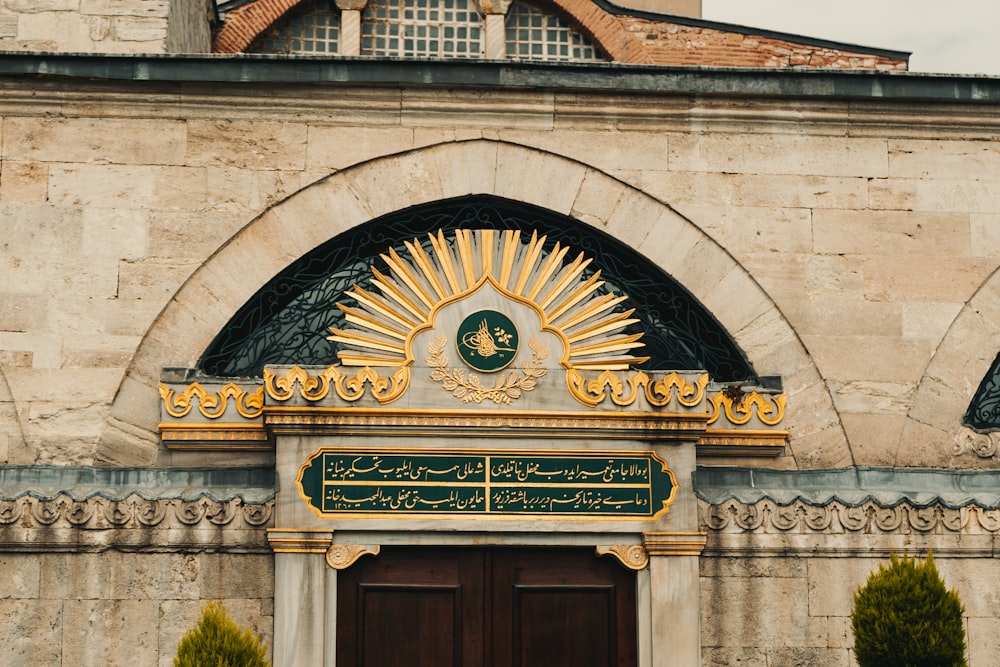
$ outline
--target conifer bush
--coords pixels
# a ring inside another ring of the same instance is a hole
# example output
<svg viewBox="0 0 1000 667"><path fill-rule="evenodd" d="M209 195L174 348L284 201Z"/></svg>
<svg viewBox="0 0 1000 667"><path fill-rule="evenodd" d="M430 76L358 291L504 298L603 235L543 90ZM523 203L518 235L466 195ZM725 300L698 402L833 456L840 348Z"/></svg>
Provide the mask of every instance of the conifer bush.
<svg viewBox="0 0 1000 667"><path fill-rule="evenodd" d="M854 594L854 606L851 617L856 659L859 667L967 667L965 660L965 636L962 617L964 609L956 592L947 590L930 554L922 563L904 556L901 560L892 553L888 567L881 565Z"/></svg>
<svg viewBox="0 0 1000 667"><path fill-rule="evenodd" d="M242 630L229 615L221 602L208 602L203 606L201 617L197 625L185 634L178 645L178 653L174 660L174 667L271 667L266 658L266 645L248 628Z"/></svg>

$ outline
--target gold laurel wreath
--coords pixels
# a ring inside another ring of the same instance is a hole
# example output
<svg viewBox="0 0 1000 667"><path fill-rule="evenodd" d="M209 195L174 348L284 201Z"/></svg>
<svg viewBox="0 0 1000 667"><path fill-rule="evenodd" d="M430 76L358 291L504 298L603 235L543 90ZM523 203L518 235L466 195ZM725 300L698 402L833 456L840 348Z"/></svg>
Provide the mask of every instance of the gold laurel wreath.
<svg viewBox="0 0 1000 667"><path fill-rule="evenodd" d="M529 339L529 346L532 351L532 358L521 363L520 372L512 370L499 374L492 387L485 386L476 374L470 373L467 377L463 368L447 368L449 361L444 351L447 341L446 336L438 336L428 345L426 362L432 369L430 376L432 380L441 383L442 387L464 403L481 403L485 400L490 400L497 404L510 404L524 392L534 390L538 379L547 373L541 362L548 356L548 349L535 338Z"/></svg>

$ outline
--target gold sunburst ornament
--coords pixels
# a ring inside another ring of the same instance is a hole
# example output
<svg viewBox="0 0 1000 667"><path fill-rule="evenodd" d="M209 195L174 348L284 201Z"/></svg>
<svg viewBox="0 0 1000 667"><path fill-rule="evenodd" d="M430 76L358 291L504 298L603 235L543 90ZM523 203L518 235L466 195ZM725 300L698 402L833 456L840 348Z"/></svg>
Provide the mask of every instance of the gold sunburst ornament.
<svg viewBox="0 0 1000 667"><path fill-rule="evenodd" d="M557 362L566 370L624 370L648 358L634 356L631 351L642 346L641 335L624 333L625 328L638 321L631 316L635 309L615 310L627 297L605 292L599 270L589 275L586 270L591 261L581 253L568 262L569 248L558 243L546 249L546 237L533 233L527 242L518 230L459 230L449 238L441 231L429 235L423 244L417 238L404 243L405 251L390 250L379 256L388 268L386 273L372 266L371 289L356 286L346 292L357 304L337 304L351 328L331 328L329 339L343 344L338 356L344 366L411 368L420 354L414 349L422 333L434 331L426 345L426 360L434 379L464 402L485 400L506 403L532 388L545 371L542 362L550 354L543 338L561 348ZM485 373L499 373L521 357L519 328L527 331L531 353L518 364L519 370L508 370L490 381L447 367L446 340L453 337L457 356L472 369ZM443 344L436 338L444 331L452 331Z"/></svg>

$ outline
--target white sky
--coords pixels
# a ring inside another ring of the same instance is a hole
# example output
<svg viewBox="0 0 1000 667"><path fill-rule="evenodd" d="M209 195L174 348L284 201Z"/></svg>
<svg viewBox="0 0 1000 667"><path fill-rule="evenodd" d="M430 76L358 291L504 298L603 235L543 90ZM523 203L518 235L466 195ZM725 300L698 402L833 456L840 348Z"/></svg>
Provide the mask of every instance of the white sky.
<svg viewBox="0 0 1000 667"><path fill-rule="evenodd" d="M815 0L703 0L702 18L706 19L879 48L911 52L910 71L920 72L1000 75L1000 0L838 0L834 2L819 2Z"/></svg>

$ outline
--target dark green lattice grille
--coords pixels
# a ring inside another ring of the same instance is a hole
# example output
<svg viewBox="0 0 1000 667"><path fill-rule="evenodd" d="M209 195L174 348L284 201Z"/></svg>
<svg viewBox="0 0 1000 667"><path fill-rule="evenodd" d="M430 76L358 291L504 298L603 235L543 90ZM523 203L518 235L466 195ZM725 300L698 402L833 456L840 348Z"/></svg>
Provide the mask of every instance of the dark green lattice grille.
<svg viewBox="0 0 1000 667"><path fill-rule="evenodd" d="M971 402L963 420L966 425L982 430L993 430L1000 429L1000 356L998 356L985 376Z"/></svg>
<svg viewBox="0 0 1000 667"><path fill-rule="evenodd" d="M594 259L589 268L600 271L605 290L626 293L630 299L621 308L634 307L638 322L631 331L643 331L646 347L635 352L651 357L642 367L659 370L705 369L718 381L755 383L758 377L720 324L675 280L617 240L565 216L542 209L492 197L468 197L416 207L381 217L337 236L300 258L267 284L237 312L204 353L198 369L215 376L260 376L265 364L331 364L337 360L338 344L326 339L329 327L346 328L345 316L335 305L345 290L358 283L370 289L371 267L385 268L378 256L391 246L405 253L404 240L425 239L428 233L441 228L446 233L458 228L520 229L529 235L533 229L548 237L547 250L557 241Z"/></svg>

